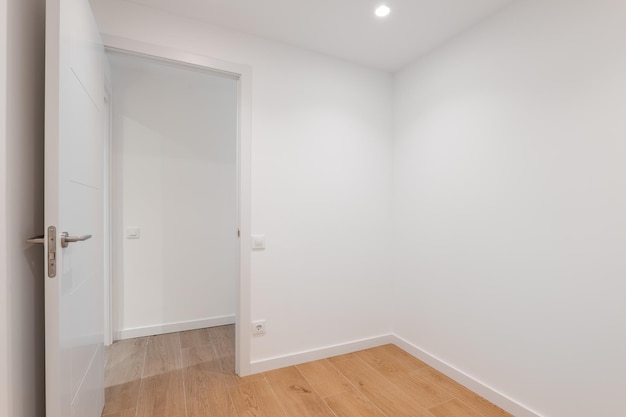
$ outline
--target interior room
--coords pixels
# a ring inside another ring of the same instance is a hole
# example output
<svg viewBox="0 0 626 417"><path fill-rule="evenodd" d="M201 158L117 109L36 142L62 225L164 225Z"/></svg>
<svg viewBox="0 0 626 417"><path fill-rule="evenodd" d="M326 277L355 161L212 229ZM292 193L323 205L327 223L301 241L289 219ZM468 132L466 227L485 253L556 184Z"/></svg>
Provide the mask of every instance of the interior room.
<svg viewBox="0 0 626 417"><path fill-rule="evenodd" d="M227 77L145 58L111 51L107 54L111 75L111 223L112 244L111 263L114 269L111 282L112 338L116 340L234 323L237 269L236 171L237 89L236 81Z"/></svg>
<svg viewBox="0 0 626 417"><path fill-rule="evenodd" d="M214 400L213 416L307 416L620 417L626 415L626 239L626 121L626 2L609 0L340 1L297 4L272 0L268 7L251 1L63 0L63 4L90 8L108 55L107 83L111 94L111 274L102 277L110 309L104 328L128 362L111 362L136 377L107 380L107 398L131 398L132 408L106 409L103 387L89 391L106 417L204 415L199 402ZM0 0L0 296L0 414L12 417L61 416L50 411L45 380L46 352L42 250L22 242L44 230L44 135L45 1ZM182 134L187 124L148 114L144 110L169 99L181 113L221 132ZM235 277L217 287L200 279L188 294L174 277L194 275L194 265L222 263L215 275ZM209 193L192 202L187 194L212 185L226 196L219 208ZM169 391L187 397L180 411L172 411ZM167 211L197 213L166 224L162 216ZM148 357L175 356L174 365L148 364ZM184 99L167 87L177 83L195 93ZM211 209L227 220L199 225ZM219 231L219 247L196 229ZM206 94L190 80L209 83L214 93ZM383 3L390 8L388 16L377 17L374 10ZM98 339L93 361L101 357L105 340ZM190 246L164 245L190 237ZM218 144L196 138L231 138ZM154 389L152 397L141 397L146 386ZM208 102L214 94L223 95L218 104ZM224 290L212 304L207 297ZM104 369L93 380L105 381ZM153 378L166 374L164 384Z"/></svg>

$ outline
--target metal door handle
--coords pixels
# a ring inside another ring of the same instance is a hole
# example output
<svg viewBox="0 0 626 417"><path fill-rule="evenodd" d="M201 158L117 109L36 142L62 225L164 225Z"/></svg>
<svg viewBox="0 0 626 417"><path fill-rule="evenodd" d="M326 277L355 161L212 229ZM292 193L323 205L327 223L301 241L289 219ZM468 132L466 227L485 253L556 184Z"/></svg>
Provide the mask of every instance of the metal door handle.
<svg viewBox="0 0 626 417"><path fill-rule="evenodd" d="M56 276L56 227L51 226L47 228L48 244L48 249L47 247L48 254L47 258L48 268L48 277L53 278ZM27 243L36 244L45 244L45 235L39 235L30 238L26 240Z"/></svg>
<svg viewBox="0 0 626 417"><path fill-rule="evenodd" d="M89 239L93 236L91 235L73 236L69 236L67 232L63 232L61 235L61 246L64 248L68 247L69 243L81 242Z"/></svg>
<svg viewBox="0 0 626 417"><path fill-rule="evenodd" d="M38 235L34 237L32 237L26 240L27 243L36 244L42 244L44 243L45 235Z"/></svg>

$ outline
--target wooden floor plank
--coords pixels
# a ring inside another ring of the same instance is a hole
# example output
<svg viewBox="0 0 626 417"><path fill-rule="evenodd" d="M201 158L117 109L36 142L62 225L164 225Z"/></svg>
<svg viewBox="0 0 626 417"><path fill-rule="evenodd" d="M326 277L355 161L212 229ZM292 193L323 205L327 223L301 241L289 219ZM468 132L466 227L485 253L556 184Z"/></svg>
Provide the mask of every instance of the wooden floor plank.
<svg viewBox="0 0 626 417"><path fill-rule="evenodd" d="M104 413L102 417L135 417L136 415L136 408L132 408L132 409L125 410L118 412L113 413L104 415Z"/></svg>
<svg viewBox="0 0 626 417"><path fill-rule="evenodd" d="M150 337L147 347L146 358L143 373L144 378L177 370L182 368L182 364L179 333L171 333Z"/></svg>
<svg viewBox="0 0 626 417"><path fill-rule="evenodd" d="M356 355L355 353L347 353L349 354L345 354L332 357L326 359L332 363L337 362L348 359L353 359L357 356Z"/></svg>
<svg viewBox="0 0 626 417"><path fill-rule="evenodd" d="M392 344L388 344L379 347L373 348L373 351L378 352L383 352L393 356L395 358L412 366L419 368L427 367L428 365L424 362L405 351L397 346Z"/></svg>
<svg viewBox="0 0 626 417"><path fill-rule="evenodd" d="M391 382L399 389L416 400L422 406L427 409L433 406L448 401L454 397L446 390L416 375L415 371L423 368L417 368L415 363L396 359L397 355L391 355L387 352L382 350L373 349L364 351L358 353L358 356L365 362Z"/></svg>
<svg viewBox="0 0 626 417"><path fill-rule="evenodd" d="M295 367L290 367L268 372L267 371L264 375L271 386L277 398L280 402L289 417L335 417L327 405Z"/></svg>
<svg viewBox="0 0 626 417"><path fill-rule="evenodd" d="M434 416L439 417L484 417L482 414L474 410L463 403L456 399L453 399L449 401L431 408L429 410Z"/></svg>
<svg viewBox="0 0 626 417"><path fill-rule="evenodd" d="M349 390L353 388L350 382L327 360L320 360L295 366L322 398L341 393Z"/></svg>
<svg viewBox="0 0 626 417"><path fill-rule="evenodd" d="M135 409L138 401L139 389L140 389L141 379L137 379L137 380L105 388L105 405L103 414L110 414L124 411L130 409Z"/></svg>
<svg viewBox="0 0 626 417"><path fill-rule="evenodd" d="M139 394L137 410L137 417L185 417L185 396L183 388L183 384L182 371L181 370L165 373L143 379Z"/></svg>
<svg viewBox="0 0 626 417"><path fill-rule="evenodd" d="M389 416L398 417L432 417L434 416L430 413L413 398L401 390L393 388L395 389L379 391L369 391L365 394L370 401L376 405L381 411Z"/></svg>
<svg viewBox="0 0 626 417"><path fill-rule="evenodd" d="M187 401L187 417L203 417L207 416L216 417L237 417L237 415L229 395L229 385L222 374L209 371L202 365L188 367L184 369L185 392Z"/></svg>
<svg viewBox="0 0 626 417"><path fill-rule="evenodd" d="M205 345L211 345L211 341L208 329L204 328L205 329L200 329L180 332L180 344L181 348L186 348Z"/></svg>
<svg viewBox="0 0 626 417"><path fill-rule="evenodd" d="M336 415L338 417L388 417L369 400L355 389L353 389L324 399L327 404Z"/></svg>
<svg viewBox="0 0 626 417"><path fill-rule="evenodd" d="M221 368L213 346L213 344L199 346L189 347L181 349L183 367L188 367L204 363L213 368L211 371L219 371Z"/></svg>
<svg viewBox="0 0 626 417"><path fill-rule="evenodd" d="M232 346L235 340L235 325L227 325L225 326L220 326L216 327L208 328L209 336L212 342L219 346L228 351L233 352Z"/></svg>
<svg viewBox="0 0 626 417"><path fill-rule="evenodd" d="M239 417L286 417L284 412L268 382L264 379L254 381L249 383L237 385L230 388L230 395L237 413Z"/></svg>
<svg viewBox="0 0 626 417"><path fill-rule="evenodd" d="M141 379L142 375L148 340L147 338L132 339L117 341L107 348L108 352L108 357L105 375L105 387L119 385L128 382Z"/></svg>
<svg viewBox="0 0 626 417"><path fill-rule="evenodd" d="M501 408L492 403L483 397L468 390L465 396L458 397L459 400L477 410L485 417L514 417L513 415L507 412Z"/></svg>
<svg viewBox="0 0 626 417"><path fill-rule="evenodd" d="M445 375L430 367L425 367L416 371L415 374L440 387L446 390L454 397L482 414L486 417L514 417L494 404L463 386Z"/></svg>
<svg viewBox="0 0 626 417"><path fill-rule="evenodd" d="M337 362L333 364L356 388L362 391L380 391L394 388L393 384L359 358L354 358Z"/></svg>
<svg viewBox="0 0 626 417"><path fill-rule="evenodd" d="M207 362L192 366L199 372L209 372L214 378L218 379L223 383L229 387L252 382L260 380L265 382L265 376L261 373L255 374L243 377L241 377L234 372L234 370L224 370L220 367L216 368L214 363L208 362Z"/></svg>
<svg viewBox="0 0 626 417"><path fill-rule="evenodd" d="M381 374L360 359L358 358L341 361L334 364L354 386L383 412L389 416L398 417L433 417L418 401L398 388Z"/></svg>
<svg viewBox="0 0 626 417"><path fill-rule="evenodd" d="M369 364L377 368L385 367L400 362L400 355L394 354L389 352L381 347L373 348L360 351L354 354ZM417 367L413 367L414 370L418 369Z"/></svg>
<svg viewBox="0 0 626 417"><path fill-rule="evenodd" d="M229 325L227 326L222 326L210 328L208 329L210 338L215 350L219 362L223 370L230 371L234 371L235 367L235 357L234 352L235 340L234 325Z"/></svg>

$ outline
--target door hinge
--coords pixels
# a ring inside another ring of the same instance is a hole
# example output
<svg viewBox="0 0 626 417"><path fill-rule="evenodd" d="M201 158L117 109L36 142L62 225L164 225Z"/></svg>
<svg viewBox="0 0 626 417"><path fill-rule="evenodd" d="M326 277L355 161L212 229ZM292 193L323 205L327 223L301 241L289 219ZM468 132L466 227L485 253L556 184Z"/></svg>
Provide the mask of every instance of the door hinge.
<svg viewBox="0 0 626 417"><path fill-rule="evenodd" d="M238 228L237 232L237 236L239 239L240 235L240 231Z"/></svg>

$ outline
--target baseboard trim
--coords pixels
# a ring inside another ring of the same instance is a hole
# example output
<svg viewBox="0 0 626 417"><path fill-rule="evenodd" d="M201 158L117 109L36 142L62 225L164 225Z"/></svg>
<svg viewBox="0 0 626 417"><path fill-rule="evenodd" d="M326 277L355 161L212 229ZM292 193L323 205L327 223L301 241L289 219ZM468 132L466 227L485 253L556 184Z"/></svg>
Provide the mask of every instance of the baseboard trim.
<svg viewBox="0 0 626 417"><path fill-rule="evenodd" d="M364 339L358 340L295 353L276 357L253 361L251 363L251 374L254 374L267 371L327 358L387 344L394 342L394 337L390 334Z"/></svg>
<svg viewBox="0 0 626 417"><path fill-rule="evenodd" d="M132 328L115 332L114 336L114 340L121 340L140 337L169 333L199 329L209 327L213 327L232 324L235 324L235 315L231 315L227 316L223 316L182 322L169 323L160 325Z"/></svg>
<svg viewBox="0 0 626 417"><path fill-rule="evenodd" d="M489 386L483 383L426 351L396 335L392 335L392 343L446 375L464 386L517 417L541 417L541 415Z"/></svg>

